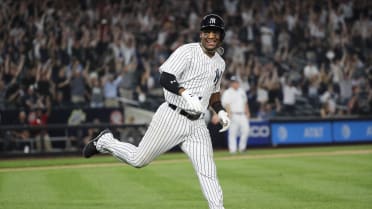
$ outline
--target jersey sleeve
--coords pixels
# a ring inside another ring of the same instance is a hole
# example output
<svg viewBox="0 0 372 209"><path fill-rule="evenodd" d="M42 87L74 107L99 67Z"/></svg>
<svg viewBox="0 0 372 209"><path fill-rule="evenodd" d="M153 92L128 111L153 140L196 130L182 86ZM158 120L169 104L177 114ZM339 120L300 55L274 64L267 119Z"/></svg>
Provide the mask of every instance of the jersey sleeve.
<svg viewBox="0 0 372 209"><path fill-rule="evenodd" d="M183 46L181 46L173 52L165 62L160 66L159 71L162 72L166 72L172 74L176 76L176 79L179 79L183 71L187 68L188 64L188 59L189 55L188 54L187 47Z"/></svg>

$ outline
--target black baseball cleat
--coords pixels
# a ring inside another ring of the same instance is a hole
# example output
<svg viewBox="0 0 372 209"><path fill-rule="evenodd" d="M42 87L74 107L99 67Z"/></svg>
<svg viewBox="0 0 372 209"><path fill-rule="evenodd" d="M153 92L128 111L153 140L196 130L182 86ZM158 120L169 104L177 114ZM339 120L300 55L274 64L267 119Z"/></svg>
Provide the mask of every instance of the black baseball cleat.
<svg viewBox="0 0 372 209"><path fill-rule="evenodd" d="M111 131L109 129L105 129L99 133L96 137L88 142L84 147L82 151L83 157L88 158L89 158L94 155L99 153L99 152L96 148L96 144L100 137L107 133L111 133Z"/></svg>

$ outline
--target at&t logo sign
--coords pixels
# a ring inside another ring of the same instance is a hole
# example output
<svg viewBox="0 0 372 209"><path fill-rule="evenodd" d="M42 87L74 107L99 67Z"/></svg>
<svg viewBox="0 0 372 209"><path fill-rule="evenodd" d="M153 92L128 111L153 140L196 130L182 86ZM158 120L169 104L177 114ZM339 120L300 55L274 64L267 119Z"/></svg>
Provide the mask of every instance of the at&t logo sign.
<svg viewBox="0 0 372 209"><path fill-rule="evenodd" d="M279 126L278 129L278 133L277 131L278 138L282 141L286 141L288 137L288 133L287 128L283 126Z"/></svg>
<svg viewBox="0 0 372 209"><path fill-rule="evenodd" d="M349 126L350 125L344 124L343 124L341 129L342 133L341 133L343 137L343 138L348 139L349 139L349 138L351 134L351 130Z"/></svg>

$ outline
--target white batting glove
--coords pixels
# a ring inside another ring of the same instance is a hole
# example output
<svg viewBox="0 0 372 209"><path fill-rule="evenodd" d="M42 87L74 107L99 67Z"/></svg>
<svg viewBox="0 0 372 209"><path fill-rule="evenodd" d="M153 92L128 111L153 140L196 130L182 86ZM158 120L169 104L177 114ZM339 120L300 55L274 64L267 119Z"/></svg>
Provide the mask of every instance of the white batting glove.
<svg viewBox="0 0 372 209"><path fill-rule="evenodd" d="M223 110L221 110L218 112L218 116L220 120L222 127L219 131L220 132L224 132L228 130L230 126L231 122L230 118L228 116L227 112Z"/></svg>
<svg viewBox="0 0 372 209"><path fill-rule="evenodd" d="M190 111L194 113L199 114L203 112L203 108L201 103L199 99L188 90L186 90L182 92L181 96L185 99L188 104L189 108L188 111Z"/></svg>

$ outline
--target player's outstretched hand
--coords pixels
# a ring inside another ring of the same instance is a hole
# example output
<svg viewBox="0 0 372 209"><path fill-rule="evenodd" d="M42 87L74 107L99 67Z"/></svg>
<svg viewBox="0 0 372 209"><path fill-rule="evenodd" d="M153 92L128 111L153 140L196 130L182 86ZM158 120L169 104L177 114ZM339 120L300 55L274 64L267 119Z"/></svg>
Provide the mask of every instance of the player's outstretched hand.
<svg viewBox="0 0 372 209"><path fill-rule="evenodd" d="M188 110L197 114L199 114L203 112L203 108L199 99L188 90L184 90L181 95L185 99L188 104L189 108Z"/></svg>
<svg viewBox="0 0 372 209"><path fill-rule="evenodd" d="M219 132L223 132L227 130L230 126L231 122L230 118L228 116L227 112L223 110L221 110L218 112L218 116L220 120L222 127L219 131Z"/></svg>

